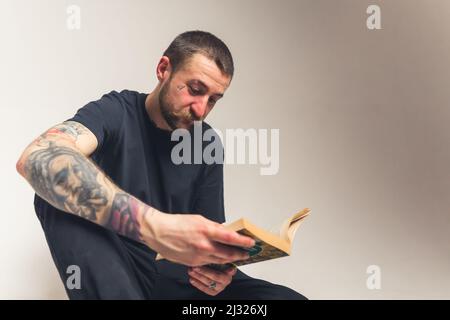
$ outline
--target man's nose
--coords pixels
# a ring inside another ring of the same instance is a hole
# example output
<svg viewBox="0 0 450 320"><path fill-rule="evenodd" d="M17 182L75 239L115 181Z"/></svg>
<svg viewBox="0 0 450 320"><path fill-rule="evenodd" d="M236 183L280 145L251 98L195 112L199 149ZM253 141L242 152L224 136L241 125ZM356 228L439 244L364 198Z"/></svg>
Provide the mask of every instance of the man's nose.
<svg viewBox="0 0 450 320"><path fill-rule="evenodd" d="M195 116L197 118L196 120L204 119L203 118L204 116L206 111L207 105L207 97L205 98L197 99L196 101L191 104L191 111Z"/></svg>

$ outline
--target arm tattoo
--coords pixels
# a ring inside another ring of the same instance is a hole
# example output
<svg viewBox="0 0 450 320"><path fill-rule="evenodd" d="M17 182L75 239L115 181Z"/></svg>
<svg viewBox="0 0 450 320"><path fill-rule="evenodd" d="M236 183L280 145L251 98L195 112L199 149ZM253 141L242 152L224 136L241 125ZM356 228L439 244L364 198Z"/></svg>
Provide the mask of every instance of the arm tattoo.
<svg viewBox="0 0 450 320"><path fill-rule="evenodd" d="M137 199L125 193L117 193L114 198L111 209L109 221L106 227L122 235L126 236L135 240L142 241L142 237L140 233L140 225L139 221L142 221L147 211Z"/></svg>
<svg viewBox="0 0 450 320"><path fill-rule="evenodd" d="M55 126L39 136L34 142L41 146L45 145L47 142L47 138L52 135L63 135L70 138L73 141L77 141L78 137L83 134L87 134L87 129L81 124L77 122L73 121L66 121L61 124Z"/></svg>
<svg viewBox="0 0 450 320"><path fill-rule="evenodd" d="M144 242L141 232L141 224L149 207L127 193L116 191L115 187L94 163L83 155L72 148L57 144L57 142L47 138L47 133L51 134L52 129L42 136L39 143L43 148L32 152L25 161L24 168L25 175L37 194L59 209L74 214L103 226L122 235L137 241ZM76 124L68 127L63 131L56 129L55 134L67 133L75 139L83 129Z"/></svg>
<svg viewBox="0 0 450 320"><path fill-rule="evenodd" d="M62 146L57 146L55 142L51 141L47 141L48 146L44 149L37 150L30 154L25 164L25 171L29 181L37 193L59 209L73 213L79 216L93 221L97 221L97 212L104 209L108 202L108 196L110 193L105 183L98 183L98 178L100 171L97 167L81 154L70 148Z"/></svg>
<svg viewBox="0 0 450 320"><path fill-rule="evenodd" d="M66 121L62 123L62 124L55 127L58 130L70 136L76 140L79 136L87 132L86 128L84 126L77 122L73 121Z"/></svg>

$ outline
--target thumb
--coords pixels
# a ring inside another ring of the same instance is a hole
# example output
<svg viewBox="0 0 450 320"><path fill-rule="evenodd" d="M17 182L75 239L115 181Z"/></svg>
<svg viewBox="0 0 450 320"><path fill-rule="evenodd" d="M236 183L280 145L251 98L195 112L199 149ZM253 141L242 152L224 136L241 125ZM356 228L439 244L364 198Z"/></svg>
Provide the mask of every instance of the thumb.
<svg viewBox="0 0 450 320"><path fill-rule="evenodd" d="M225 271L228 275L235 275L237 271L237 267L233 266L231 267Z"/></svg>

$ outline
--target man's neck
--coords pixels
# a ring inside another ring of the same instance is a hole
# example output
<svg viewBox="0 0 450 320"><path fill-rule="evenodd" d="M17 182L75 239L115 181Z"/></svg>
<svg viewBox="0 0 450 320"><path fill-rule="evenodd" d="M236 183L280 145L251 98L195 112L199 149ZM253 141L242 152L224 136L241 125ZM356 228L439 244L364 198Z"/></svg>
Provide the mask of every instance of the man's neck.
<svg viewBox="0 0 450 320"><path fill-rule="evenodd" d="M171 128L170 128L162 115L159 103L158 94L154 91L150 93L149 93L145 101L145 107L147 111L147 113L150 119L154 122L157 127L164 130L171 131Z"/></svg>

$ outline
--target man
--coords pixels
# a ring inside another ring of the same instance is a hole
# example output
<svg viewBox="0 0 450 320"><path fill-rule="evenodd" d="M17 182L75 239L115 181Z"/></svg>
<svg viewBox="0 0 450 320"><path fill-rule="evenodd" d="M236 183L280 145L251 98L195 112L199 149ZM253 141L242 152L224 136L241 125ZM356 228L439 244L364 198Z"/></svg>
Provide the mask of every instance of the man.
<svg viewBox="0 0 450 320"><path fill-rule="evenodd" d="M219 272L208 268L207 264L223 264L247 258L247 253L237 247L250 247L255 243L252 239L227 230L220 224L225 221L223 198L223 164L174 164L171 160L171 151L175 143L171 139L171 132L177 128L192 129L194 121L201 121L204 129L211 128L203 121L229 86L234 72L232 56L224 43L212 34L199 31L190 31L179 35L170 45L157 65L158 85L149 95L132 91L112 92L78 110L74 117L48 130L27 147L17 163L17 171L27 179L36 192L34 205L56 265L64 284L70 274L66 273L68 266L77 265L81 273L81 287L73 289L65 288L70 299L303 299L302 295L289 288L252 278L235 268ZM160 253L168 260L155 262L156 251Z"/></svg>

